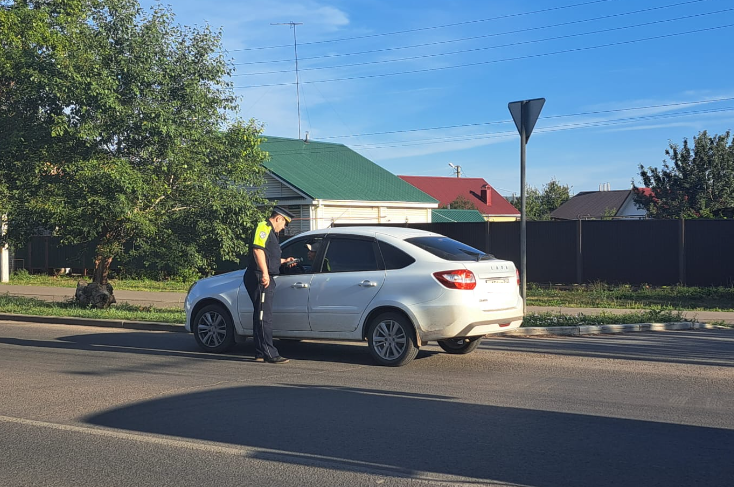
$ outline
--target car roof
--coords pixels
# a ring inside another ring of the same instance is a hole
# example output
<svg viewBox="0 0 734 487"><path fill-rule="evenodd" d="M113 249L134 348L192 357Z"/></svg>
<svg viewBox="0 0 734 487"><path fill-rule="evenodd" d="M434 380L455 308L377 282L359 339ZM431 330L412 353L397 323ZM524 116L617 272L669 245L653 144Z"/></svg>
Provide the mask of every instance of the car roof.
<svg viewBox="0 0 734 487"><path fill-rule="evenodd" d="M317 235L323 235L330 234L337 235L344 234L366 236L373 236L382 235L400 239L402 240L413 237L430 236L439 236L439 234L418 229L402 227L374 226L351 226L349 227L340 227L308 231L295 236L298 237Z"/></svg>

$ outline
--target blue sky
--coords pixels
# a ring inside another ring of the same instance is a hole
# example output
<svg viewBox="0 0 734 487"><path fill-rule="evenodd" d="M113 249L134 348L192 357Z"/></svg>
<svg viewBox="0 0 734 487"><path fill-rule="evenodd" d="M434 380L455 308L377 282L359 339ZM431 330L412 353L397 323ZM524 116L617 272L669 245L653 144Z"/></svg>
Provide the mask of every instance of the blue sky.
<svg viewBox="0 0 734 487"><path fill-rule="evenodd" d="M223 45L236 68L232 81L240 98L240 118L254 118L265 125L265 135L298 138L297 103L300 99L301 137L346 145L397 175L453 176L449 162L461 167L463 176L484 178L504 196L520 192L520 142L507 107L508 102L543 97L547 100L527 147L527 184L540 188L553 178L571 187L572 193L599 189L599 185L608 182L612 189L628 189L633 178L639 184L638 165L661 166L669 140L679 144L703 130L718 134L734 128L734 64L731 59L734 31L734 4L729 0L588 0L466 1L304 0L230 1L169 0L178 24L203 27L204 23L223 31ZM287 22L303 23L296 27L300 97L296 94L293 31ZM144 8L155 3L143 0Z"/></svg>

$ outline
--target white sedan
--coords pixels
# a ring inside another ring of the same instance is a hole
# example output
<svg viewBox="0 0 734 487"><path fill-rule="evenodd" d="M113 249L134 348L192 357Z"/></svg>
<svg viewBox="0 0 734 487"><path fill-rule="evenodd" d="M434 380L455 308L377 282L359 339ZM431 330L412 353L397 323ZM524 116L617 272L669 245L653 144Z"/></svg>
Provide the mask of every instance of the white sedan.
<svg viewBox="0 0 734 487"><path fill-rule="evenodd" d="M419 347L429 341L436 341L447 353L464 354L475 350L483 336L520 327L523 319L523 302L519 292L519 279L515 265L439 234L414 229L389 227L347 227L310 231L281 243L283 257L295 257L300 263L290 267L281 266L281 275L277 276L273 310L273 334L274 338L367 341L371 355L380 365L399 366L409 363L416 355ZM196 281L188 293L185 303L187 331L192 332L201 349L212 352L223 352L252 334L252 304L243 283L244 269Z"/></svg>

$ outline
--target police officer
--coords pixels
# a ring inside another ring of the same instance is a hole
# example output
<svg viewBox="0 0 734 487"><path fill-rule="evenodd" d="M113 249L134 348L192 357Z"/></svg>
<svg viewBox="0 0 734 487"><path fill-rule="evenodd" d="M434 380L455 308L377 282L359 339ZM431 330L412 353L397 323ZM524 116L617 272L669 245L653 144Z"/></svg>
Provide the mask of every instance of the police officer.
<svg viewBox="0 0 734 487"><path fill-rule="evenodd" d="M253 304L253 333L255 345L255 360L279 364L287 363L289 360L279 355L272 338L272 305L276 283L274 277L279 274L280 264L294 262L295 258L282 259L278 237L278 233L284 229L293 218L293 214L283 208L275 206L268 220L259 223L256 229L251 243L249 263L244 278L245 286Z"/></svg>

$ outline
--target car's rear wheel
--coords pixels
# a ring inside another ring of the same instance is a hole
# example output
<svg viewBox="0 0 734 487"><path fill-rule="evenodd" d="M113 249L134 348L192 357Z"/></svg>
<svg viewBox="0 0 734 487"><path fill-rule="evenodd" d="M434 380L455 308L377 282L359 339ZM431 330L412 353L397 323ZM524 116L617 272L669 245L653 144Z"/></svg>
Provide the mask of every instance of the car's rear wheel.
<svg viewBox="0 0 734 487"><path fill-rule="evenodd" d="M231 349L235 342L235 332L231 317L224 307L218 304L212 304L204 307L197 313L193 322L193 331L196 342L204 351L215 353L221 353Z"/></svg>
<svg viewBox="0 0 734 487"><path fill-rule="evenodd" d="M373 319L369 327L367 337L370 352L375 361L381 365L390 366L402 366L413 360L418 352L413 333L413 328L408 319L400 313L388 312L380 315Z"/></svg>
<svg viewBox="0 0 734 487"><path fill-rule="evenodd" d="M440 340L438 342L439 346L446 352L452 354L466 354L470 353L476 349L481 341L481 337L477 337L473 338L468 338Z"/></svg>

